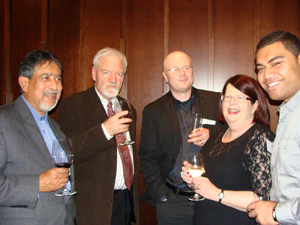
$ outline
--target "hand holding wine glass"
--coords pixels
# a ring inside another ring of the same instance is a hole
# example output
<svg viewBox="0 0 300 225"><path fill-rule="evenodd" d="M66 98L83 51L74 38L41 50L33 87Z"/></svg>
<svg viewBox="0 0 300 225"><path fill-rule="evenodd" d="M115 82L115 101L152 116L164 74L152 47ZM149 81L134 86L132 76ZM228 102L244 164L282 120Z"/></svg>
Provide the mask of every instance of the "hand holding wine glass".
<svg viewBox="0 0 300 225"><path fill-rule="evenodd" d="M198 177L202 175L204 171L204 165L202 155L201 153L192 153L188 154L188 161L189 163L187 167L189 171L189 174L194 178ZM189 200L192 201L200 201L205 199L205 198L197 193L195 193L194 196L190 197Z"/></svg>
<svg viewBox="0 0 300 225"><path fill-rule="evenodd" d="M70 168L74 160L74 156L70 139L59 139L57 140L53 140L52 148L52 152L51 155L54 163L56 167ZM64 190L55 193L56 196L64 196L73 195L77 192L68 190L66 186L65 186Z"/></svg>
<svg viewBox="0 0 300 225"><path fill-rule="evenodd" d="M118 103L117 101L114 107L115 109L116 114L117 113L121 111L127 110L128 112L128 114L123 116L123 118L130 118L132 117L132 113L131 106L128 100L124 99L120 99ZM132 140L125 139L125 141L119 145L131 145L135 143L135 141L130 141Z"/></svg>

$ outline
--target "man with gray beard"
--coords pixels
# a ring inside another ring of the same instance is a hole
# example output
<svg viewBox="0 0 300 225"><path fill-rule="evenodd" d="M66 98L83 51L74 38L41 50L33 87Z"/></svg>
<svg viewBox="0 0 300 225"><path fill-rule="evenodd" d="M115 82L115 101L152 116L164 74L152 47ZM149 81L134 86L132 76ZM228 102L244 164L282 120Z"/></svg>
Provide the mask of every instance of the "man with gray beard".
<svg viewBox="0 0 300 225"><path fill-rule="evenodd" d="M48 52L44 52L40 50L35 50L27 54L19 67L19 84L21 88L22 94L16 101L11 104L0 107L0 225L13 225L22 224L26 225L39 224L45 224L52 225L63 224L72 225L76 223L75 217L76 213L74 196L62 197L55 196L56 191L63 188L69 180L69 168L56 168L52 161L51 154L52 144L53 140L58 139L65 138L65 136L61 131L59 126L48 114L56 105L61 96L62 88L62 68L60 63L55 56ZM70 176L74 179L74 170L72 166ZM74 182L70 183L71 190L74 190Z"/></svg>
<svg viewBox="0 0 300 225"><path fill-rule="evenodd" d="M136 130L136 111L132 108L132 118L125 118L129 111L123 111L116 113L115 103L118 103L122 98L118 96L119 92L122 87L127 66L127 62L126 58L122 53L115 49L107 47L99 51L95 56L93 62L92 75L95 85L87 90L73 95L62 101L59 110L58 121L66 135L72 139L75 155L76 183L77 194L75 198L78 211L78 225L88 225L98 224L127 225L132 223L139 224L138 215L138 211L137 178L134 182L133 176L137 177L137 171L133 169L136 152L136 148L135 144L129 145L125 147L120 146L119 137L125 135L127 140L135 140ZM130 167L126 167L129 163Z"/></svg>

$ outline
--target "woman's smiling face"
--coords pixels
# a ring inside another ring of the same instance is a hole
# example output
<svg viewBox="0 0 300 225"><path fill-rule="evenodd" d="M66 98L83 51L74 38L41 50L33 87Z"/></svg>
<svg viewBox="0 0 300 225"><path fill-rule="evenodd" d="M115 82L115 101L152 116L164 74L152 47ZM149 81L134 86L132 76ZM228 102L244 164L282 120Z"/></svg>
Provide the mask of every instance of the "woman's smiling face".
<svg viewBox="0 0 300 225"><path fill-rule="evenodd" d="M222 101L222 110L224 117L226 121L229 126L234 123L238 124L243 127L243 124L247 124L252 123L254 115L254 113L257 107L257 103L253 104L250 100L246 100L243 102L237 102L236 100L236 96L249 97L229 83L226 88L225 95L229 95L233 97L228 101Z"/></svg>

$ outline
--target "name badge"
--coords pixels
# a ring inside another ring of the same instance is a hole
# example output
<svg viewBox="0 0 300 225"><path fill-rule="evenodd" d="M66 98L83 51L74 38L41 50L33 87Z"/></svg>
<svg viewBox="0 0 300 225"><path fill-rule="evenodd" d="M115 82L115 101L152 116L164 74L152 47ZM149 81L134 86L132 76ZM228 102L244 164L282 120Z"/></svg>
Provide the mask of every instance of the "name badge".
<svg viewBox="0 0 300 225"><path fill-rule="evenodd" d="M209 125L215 125L216 123L216 121L214 120L207 119L203 118L202 125L206 124Z"/></svg>

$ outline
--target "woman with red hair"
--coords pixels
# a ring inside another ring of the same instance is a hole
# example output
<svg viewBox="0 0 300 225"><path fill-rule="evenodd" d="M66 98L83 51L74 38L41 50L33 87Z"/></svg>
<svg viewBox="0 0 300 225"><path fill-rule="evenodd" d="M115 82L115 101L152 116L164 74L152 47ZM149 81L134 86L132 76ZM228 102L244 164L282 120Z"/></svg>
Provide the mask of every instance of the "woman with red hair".
<svg viewBox="0 0 300 225"><path fill-rule="evenodd" d="M263 91L255 79L245 75L237 75L228 79L224 86L222 93L219 110L219 121L226 122L227 126L221 127L212 135L203 147L201 151L203 158L206 173L201 177L191 178L186 163L182 170L182 178L190 185L194 187L195 192L205 197L204 201L195 202L194 224L256 224L255 220L249 218L246 209L251 202L259 200L258 196L255 193L261 192L268 193L271 187L270 160L270 154L267 150L267 141L274 141L274 134L269 130L270 124L270 119L268 107L265 95Z"/></svg>

